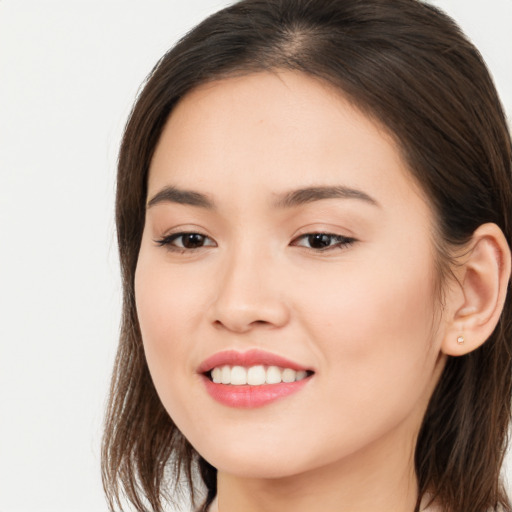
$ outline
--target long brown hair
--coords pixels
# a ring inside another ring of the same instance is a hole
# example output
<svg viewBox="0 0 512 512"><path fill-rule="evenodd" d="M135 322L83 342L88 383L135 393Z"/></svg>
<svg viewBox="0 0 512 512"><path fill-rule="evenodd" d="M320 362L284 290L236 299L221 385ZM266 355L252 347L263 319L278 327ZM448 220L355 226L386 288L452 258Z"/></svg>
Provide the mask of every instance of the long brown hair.
<svg viewBox="0 0 512 512"><path fill-rule="evenodd" d="M216 470L199 456L175 426L158 399L145 360L134 300L134 275L144 224L148 167L165 122L180 99L198 85L229 76L274 69L297 70L335 85L363 112L384 124L397 140L411 172L429 198L437 219L439 257L448 269L450 248L467 242L477 227L486 222L498 223L512 247L512 170L511 141L502 107L482 57L450 18L435 8L414 0L243 0L205 19L157 63L137 100L127 124L119 156L116 215L124 294L121 336L112 381L103 442L103 482L111 508L120 507L123 493L138 511L162 511L164 502L185 486L192 488L193 475L199 473L208 493L201 509L205 511L216 494ZM449 359L428 407L417 442L415 460L420 496L431 493L448 512L481 512L501 508L510 512L512 507L499 480L511 415L512 377L512 297L509 293L499 324L484 346L466 356Z"/></svg>

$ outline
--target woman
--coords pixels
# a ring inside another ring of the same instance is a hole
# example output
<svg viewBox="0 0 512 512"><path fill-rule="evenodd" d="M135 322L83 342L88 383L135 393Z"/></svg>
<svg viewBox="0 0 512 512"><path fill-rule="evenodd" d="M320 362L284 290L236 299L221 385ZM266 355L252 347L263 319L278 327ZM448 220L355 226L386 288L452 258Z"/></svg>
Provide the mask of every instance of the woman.
<svg viewBox="0 0 512 512"><path fill-rule="evenodd" d="M164 500L187 485L192 491L196 467L207 492L199 511L428 511L471 512L512 508L499 478L510 418L512 327L510 281L512 226L511 142L501 105L481 57L450 19L432 7L411 0L244 0L208 18L157 63L137 101L126 129L119 158L117 224L124 283L124 315L104 440L104 483L112 508L123 491L138 510L162 510Z"/></svg>

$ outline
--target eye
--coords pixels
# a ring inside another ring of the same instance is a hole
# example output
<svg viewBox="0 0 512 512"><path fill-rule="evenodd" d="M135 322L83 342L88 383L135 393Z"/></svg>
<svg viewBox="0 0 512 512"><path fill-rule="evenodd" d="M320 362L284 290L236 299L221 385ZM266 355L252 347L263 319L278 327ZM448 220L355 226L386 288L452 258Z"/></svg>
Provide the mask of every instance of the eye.
<svg viewBox="0 0 512 512"><path fill-rule="evenodd" d="M325 233L309 233L300 236L293 241L291 245L305 247L317 251L324 251L336 248L342 248L350 245L354 243L356 239L340 235Z"/></svg>
<svg viewBox="0 0 512 512"><path fill-rule="evenodd" d="M216 245L212 239L200 233L192 232L179 232L166 236L161 239L154 241L160 246L164 246L172 251L183 252L190 250L199 249L203 247Z"/></svg>

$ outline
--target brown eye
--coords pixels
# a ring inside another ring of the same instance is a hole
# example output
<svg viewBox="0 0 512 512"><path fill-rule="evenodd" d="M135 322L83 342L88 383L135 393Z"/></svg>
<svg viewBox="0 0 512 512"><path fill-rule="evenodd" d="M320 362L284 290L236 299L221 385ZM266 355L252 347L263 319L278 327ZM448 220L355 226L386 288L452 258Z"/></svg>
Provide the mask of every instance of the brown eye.
<svg viewBox="0 0 512 512"><path fill-rule="evenodd" d="M215 242L205 235L198 233L191 232L189 233L175 233L155 241L160 246L165 246L171 250L192 250L201 248L207 246L215 246Z"/></svg>
<svg viewBox="0 0 512 512"><path fill-rule="evenodd" d="M206 237L200 234L196 233L189 233L181 235L182 245L184 248L191 249L202 247L204 243Z"/></svg>
<svg viewBox="0 0 512 512"><path fill-rule="evenodd" d="M325 234L313 234L306 237L311 248L316 249L323 249L330 246L333 238L332 236Z"/></svg>
<svg viewBox="0 0 512 512"><path fill-rule="evenodd" d="M345 236L326 233L309 233L299 237L291 244L294 245L309 248L316 251L323 251L336 248L343 248L355 242L357 240Z"/></svg>

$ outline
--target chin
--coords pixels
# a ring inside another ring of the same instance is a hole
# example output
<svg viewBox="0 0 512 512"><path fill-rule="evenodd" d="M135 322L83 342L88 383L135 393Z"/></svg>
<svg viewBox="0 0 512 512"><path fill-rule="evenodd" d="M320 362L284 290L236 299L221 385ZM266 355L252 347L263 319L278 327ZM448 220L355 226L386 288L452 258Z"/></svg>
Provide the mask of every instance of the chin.
<svg viewBox="0 0 512 512"><path fill-rule="evenodd" d="M276 465L275 460L264 457L260 453L258 458L226 457L215 458L207 460L211 464L220 472L236 476L240 478L257 479L277 479L290 477L308 470L302 468L301 464L294 460L281 460Z"/></svg>
<svg viewBox="0 0 512 512"><path fill-rule="evenodd" d="M291 477L317 469L327 464L333 464L351 453L348 447L345 455L342 450L338 450L334 459L333 451L329 449L329 453L313 451L308 452L307 447L299 440L287 443L280 440L279 448L274 440L265 441L261 439L257 442L249 443L245 440L239 442L218 440L215 446L198 446L196 449L201 455L205 459L220 472L243 478L266 479L275 479Z"/></svg>

